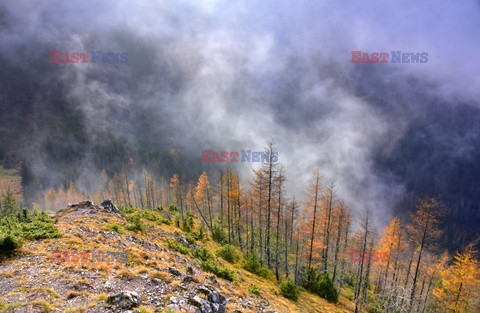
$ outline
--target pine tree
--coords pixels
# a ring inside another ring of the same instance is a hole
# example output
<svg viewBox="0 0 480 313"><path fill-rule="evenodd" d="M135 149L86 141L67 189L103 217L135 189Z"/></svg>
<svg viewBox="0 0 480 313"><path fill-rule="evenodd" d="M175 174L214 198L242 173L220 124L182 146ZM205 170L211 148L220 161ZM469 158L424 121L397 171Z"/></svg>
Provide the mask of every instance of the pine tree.
<svg viewBox="0 0 480 313"><path fill-rule="evenodd" d="M20 209L13 194L8 189L5 195L2 199L1 206L0 217L9 216L19 212Z"/></svg>

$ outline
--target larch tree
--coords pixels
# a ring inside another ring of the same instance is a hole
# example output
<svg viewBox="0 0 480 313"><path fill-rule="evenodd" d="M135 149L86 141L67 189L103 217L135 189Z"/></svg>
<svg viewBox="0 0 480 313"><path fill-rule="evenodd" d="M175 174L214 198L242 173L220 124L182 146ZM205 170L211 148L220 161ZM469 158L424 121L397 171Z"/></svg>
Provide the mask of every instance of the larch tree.
<svg viewBox="0 0 480 313"><path fill-rule="evenodd" d="M182 219L184 218L183 206L182 199L183 198L180 184L180 180L179 175L175 173L172 177L170 181L170 187L173 193L173 197L176 204L180 211Z"/></svg>
<svg viewBox="0 0 480 313"><path fill-rule="evenodd" d="M309 224L310 234L308 258L308 269L311 269L313 254L314 250L316 233L319 225L318 218L320 206L320 197L321 189L320 182L322 178L320 175L318 170L314 170L311 179L311 183L308 190L306 195L306 199L304 203L305 207L305 211L307 214L307 224Z"/></svg>
<svg viewBox="0 0 480 313"><path fill-rule="evenodd" d="M324 275L327 274L328 257L330 242L330 236L332 220L332 214L334 210L334 207L336 203L336 199L334 191L335 187L333 183L329 184L324 190L322 197L324 216L324 247L322 255L323 263L323 269Z"/></svg>
<svg viewBox="0 0 480 313"><path fill-rule="evenodd" d="M283 201L282 194L283 183L286 179L281 168L278 176L275 181L277 188L278 199L277 204L277 209L276 230L276 234L275 257L275 271L276 279L278 280L280 279L279 270L279 259L280 253L279 249L280 241L280 233L281 217Z"/></svg>
<svg viewBox="0 0 480 313"><path fill-rule="evenodd" d="M380 281L378 285L383 287L387 286L388 275L391 267L394 266L393 271L394 272L396 271L397 261L393 266L392 262L391 251L396 249L396 251L401 250L401 246L405 246L403 241L407 238L402 227L401 222L398 216L395 216L390 222L384 229L384 233L380 240L379 245L379 249L382 254L386 254L388 256L383 270L383 276Z"/></svg>
<svg viewBox="0 0 480 313"><path fill-rule="evenodd" d="M415 261L413 280L409 301L410 299L409 312L413 311L413 305L419 271L422 258L422 253L425 253L427 248L433 246L441 235L442 231L438 227L441 221L441 217L443 213L443 207L441 203L438 199L431 197L425 197L420 199L415 212L410 214L410 222L407 226L410 240L414 245L419 255Z"/></svg>
<svg viewBox="0 0 480 313"><path fill-rule="evenodd" d="M457 313L479 312L479 305L478 298L480 295L480 267L478 259L478 253L470 245L464 252L455 254L453 265L441 272L440 286L434 289L434 295L439 303L437 307L447 312Z"/></svg>
<svg viewBox="0 0 480 313"><path fill-rule="evenodd" d="M267 211L266 232L265 239L267 266L271 269L271 248L270 241L271 237L272 211L272 202L273 193L272 195L274 181L277 174L276 163L273 162L274 154L274 145L273 140L268 142L265 152L268 156L268 162L263 162L262 170L265 175L267 188Z"/></svg>
<svg viewBox="0 0 480 313"><path fill-rule="evenodd" d="M368 240L371 236L371 227L370 212L366 207L360 222L361 231L361 250L360 254L361 258L358 271L356 287L354 292L355 302L355 313L359 312L360 306L360 296L364 281L364 266L365 260L364 256L367 250L367 246Z"/></svg>
<svg viewBox="0 0 480 313"><path fill-rule="evenodd" d="M202 172L198 180L195 190L194 197L196 202L200 209L205 210L206 209L208 213L208 218L209 228L213 227L212 201L210 200L212 199L210 183L206 172Z"/></svg>

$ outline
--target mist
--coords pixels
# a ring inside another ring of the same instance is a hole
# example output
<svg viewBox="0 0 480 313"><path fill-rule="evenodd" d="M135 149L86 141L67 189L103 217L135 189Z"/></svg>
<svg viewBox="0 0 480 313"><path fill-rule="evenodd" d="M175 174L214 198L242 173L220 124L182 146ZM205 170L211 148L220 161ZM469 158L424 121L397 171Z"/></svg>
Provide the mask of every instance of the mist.
<svg viewBox="0 0 480 313"><path fill-rule="evenodd" d="M182 1L125 1L17 1L0 4L0 107L0 158L13 164L24 163L25 174L37 183L24 187L38 197L40 187L44 189L74 178L80 188L94 184L101 169L116 170L115 166L133 159L139 168L150 167L167 176L180 171L186 178L195 179L204 168L213 172L224 164L201 163L201 149L217 151L263 150L268 140L273 139L287 177L286 188L290 195L302 200L312 169L319 168L325 183L334 182L339 196L359 215L366 206L373 211L377 226L383 226L394 214L409 211L420 194L441 194L454 212L463 212L456 225L479 222L478 205L480 168L474 161L480 156L479 128L480 114L478 69L480 45L476 34L480 21L479 2L469 0L453 4L449 1L399 2L348 1L341 4L324 1ZM351 51L378 52L402 51L407 53L428 52L428 63L396 64L351 64ZM72 64L51 64L51 51L74 52L128 52L128 62L117 64L80 63ZM237 168L245 179L251 174L252 163L238 163ZM475 228L464 237L470 239L477 232Z"/></svg>

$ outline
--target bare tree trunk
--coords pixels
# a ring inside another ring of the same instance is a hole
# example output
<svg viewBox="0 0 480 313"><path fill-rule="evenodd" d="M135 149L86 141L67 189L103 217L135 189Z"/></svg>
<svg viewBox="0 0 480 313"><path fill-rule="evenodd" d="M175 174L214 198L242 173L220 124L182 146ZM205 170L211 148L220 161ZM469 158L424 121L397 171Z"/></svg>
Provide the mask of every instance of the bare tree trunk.
<svg viewBox="0 0 480 313"><path fill-rule="evenodd" d="M428 303L428 296L429 296L432 284L435 273L432 273L431 278L430 276L429 284L427 289L427 293L425 298L423 307L422 312L423 313L424 313Z"/></svg>
<svg viewBox="0 0 480 313"><path fill-rule="evenodd" d="M131 203L129 190L129 186L127 172L125 168L124 169L124 176L126 185L126 189L127 199L129 206Z"/></svg>
<svg viewBox="0 0 480 313"><path fill-rule="evenodd" d="M284 227L285 225L284 234L284 249L285 269L285 276L288 280L289 277L288 256L288 251L289 247L288 242L288 233L289 235L288 226L288 219L286 213L287 213L285 208L284 217Z"/></svg>
<svg viewBox="0 0 480 313"><path fill-rule="evenodd" d="M298 275L299 251L299 239L297 239L296 246L296 255L295 264L294 279L296 285L298 282Z"/></svg>
<svg viewBox="0 0 480 313"><path fill-rule="evenodd" d="M337 265L338 255L340 247L341 232L343 216L343 212L340 212L339 216L338 225L336 242L335 246L334 261L334 269L332 278L332 282L335 284L336 275L337 271Z"/></svg>
<svg viewBox="0 0 480 313"><path fill-rule="evenodd" d="M231 173L229 170L227 180L227 216L228 236L228 243L230 244L232 240L231 235L232 235L231 226L231 212L230 193L231 184L230 186L231 180Z"/></svg>
<svg viewBox="0 0 480 313"><path fill-rule="evenodd" d="M314 207L313 215L312 228L309 256L308 261L308 269L311 269L312 258L313 250L313 246L315 234L316 216L317 211L318 193L319 185L318 187L319 181L319 176L318 171L315 175L315 183L316 189L315 187Z"/></svg>
<svg viewBox="0 0 480 313"><path fill-rule="evenodd" d="M224 230L224 206L223 208L224 202L224 173L222 169L220 172L220 213L221 229Z"/></svg>
<svg viewBox="0 0 480 313"><path fill-rule="evenodd" d="M330 229L331 216L332 212L332 207L334 188L333 184L328 188L329 196L326 226L325 232L326 232L324 244L325 245L324 254L324 265L324 275L327 274L328 256L329 247Z"/></svg>
<svg viewBox="0 0 480 313"><path fill-rule="evenodd" d="M250 218L250 222L251 240L251 250L253 254L255 247L254 224L253 213L253 195L251 195L251 207Z"/></svg>
<svg viewBox="0 0 480 313"><path fill-rule="evenodd" d="M272 158L272 153L273 151L272 144L271 142L269 147L270 155L268 177L268 192L267 213L267 220L266 241L266 252L267 264L268 268L271 268L271 258L270 245L270 241L271 215L271 205L272 189L273 171L272 173L273 167L273 163L271 162Z"/></svg>
<svg viewBox="0 0 480 313"><path fill-rule="evenodd" d="M262 196L263 180L261 176L260 180L259 195L259 205L258 209L259 219L259 242L260 260L261 266L263 266L263 230L262 211Z"/></svg>
<svg viewBox="0 0 480 313"><path fill-rule="evenodd" d="M242 229L241 224L241 211L240 192L240 183L238 175L237 176L237 197L236 201L237 215L237 229L238 243L242 251L243 251L243 246L241 230Z"/></svg>
<svg viewBox="0 0 480 313"><path fill-rule="evenodd" d="M280 217L281 213L282 193L282 178L283 180L282 174L280 169L279 182L278 191L279 195L278 200L277 221L276 234L276 239L275 260L275 271L276 279L279 280L279 252L280 232Z"/></svg>
<svg viewBox="0 0 480 313"><path fill-rule="evenodd" d="M354 296L355 294L355 313L359 313L359 301L361 290L363 279L363 275L364 257L366 249L368 235L369 233L368 229L369 223L369 213L366 209L365 213L362 227L363 227L365 232L364 236L362 249L361 256L361 261L359 269L358 280L357 287L356 285Z"/></svg>
<svg viewBox="0 0 480 313"><path fill-rule="evenodd" d="M413 302L415 294L416 286L417 279L420 266L421 258L425 243L426 239L427 231L429 225L428 220L425 222L425 226L421 243L420 247L419 254L416 264L414 278L413 276L412 290L410 296L410 304L408 312L411 312L413 308Z"/></svg>

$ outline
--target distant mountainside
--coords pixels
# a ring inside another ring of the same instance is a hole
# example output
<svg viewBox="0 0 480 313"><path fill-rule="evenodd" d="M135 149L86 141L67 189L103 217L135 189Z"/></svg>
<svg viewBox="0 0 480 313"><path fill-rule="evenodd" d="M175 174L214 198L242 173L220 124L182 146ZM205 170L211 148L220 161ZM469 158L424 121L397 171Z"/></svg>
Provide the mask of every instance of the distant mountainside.
<svg viewBox="0 0 480 313"><path fill-rule="evenodd" d="M141 171L144 167L160 177L169 177L178 172L185 181L195 180L202 171L212 169L211 163L200 163L200 147L210 148L216 141L203 132L197 133L196 125L183 121L181 112L172 112L170 108L176 104L160 98L161 105L120 108L110 103L101 108L105 120L95 122L93 126L81 103L69 96L72 87L59 69L44 65L44 61L33 58L25 67L16 65L0 54L0 95L0 163L8 168L19 167L25 199L27 204L39 197L51 186L66 185L73 178L81 187L88 187L90 173L97 175L104 167L110 175L133 163ZM333 80L336 86L347 90L360 99L393 130L382 137L373 139L373 174L387 185L400 188L401 194L383 195L394 203L395 212L402 216L412 209L418 196L429 194L441 196L448 208L443 242L453 251L478 238L480 221L480 167L477 163L480 155L480 111L478 104L443 95L437 86L414 77L395 78L395 71L366 65L350 69L347 73L336 69L335 63L319 69L319 81ZM302 90L301 82L285 78L278 82L278 91L271 100L276 106L266 105L274 120L287 131L297 134L310 127L315 131L313 123L332 114L321 103L305 108L295 95ZM93 72L89 77L108 86L115 86L126 78L113 77L111 73ZM140 99L141 84L136 82L114 92L121 94L135 95L132 99ZM160 87L165 94L180 93L175 78L169 76L173 81L163 83ZM226 141L233 140L243 141L249 139L224 137ZM168 73L167 68L158 68L159 73ZM292 116L285 116L284 111L292 112ZM329 151L317 151L327 155ZM213 134L218 135L212 125Z"/></svg>
<svg viewBox="0 0 480 313"><path fill-rule="evenodd" d="M376 68L367 66L357 70L341 84L352 89L357 96L365 99L385 120L398 128L398 132L390 134L374 154L375 173L391 184L401 186L403 194L395 205L396 213L404 217L414 208L418 198L423 195L439 196L447 208L445 218L443 244L452 252L472 242L480 242L480 166L478 162L480 158L480 110L478 102L462 101L459 97L445 96L439 87L415 77L399 80L392 76L384 73Z"/></svg>

